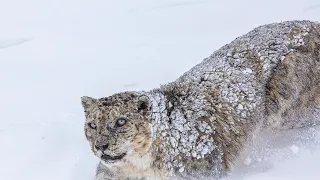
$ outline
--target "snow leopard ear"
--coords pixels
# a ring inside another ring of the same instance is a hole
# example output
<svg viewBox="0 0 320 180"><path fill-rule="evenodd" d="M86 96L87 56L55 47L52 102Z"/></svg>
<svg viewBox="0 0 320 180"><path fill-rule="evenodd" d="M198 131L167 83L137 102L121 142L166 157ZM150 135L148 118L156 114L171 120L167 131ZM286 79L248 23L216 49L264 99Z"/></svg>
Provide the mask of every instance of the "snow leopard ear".
<svg viewBox="0 0 320 180"><path fill-rule="evenodd" d="M138 100L138 105L137 103L138 107L138 112L144 111L142 112L144 112L150 109L150 101L149 97L145 95L141 95Z"/></svg>
<svg viewBox="0 0 320 180"><path fill-rule="evenodd" d="M85 110L89 108L91 105L96 103L97 101L98 100L87 96L83 96L82 98L81 96L81 101L82 105Z"/></svg>

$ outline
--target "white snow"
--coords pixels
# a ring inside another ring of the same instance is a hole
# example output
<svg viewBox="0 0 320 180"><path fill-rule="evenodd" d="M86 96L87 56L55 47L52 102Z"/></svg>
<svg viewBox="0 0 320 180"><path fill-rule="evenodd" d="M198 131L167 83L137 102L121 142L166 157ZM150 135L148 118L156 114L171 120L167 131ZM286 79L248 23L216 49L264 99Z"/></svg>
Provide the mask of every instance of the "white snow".
<svg viewBox="0 0 320 180"><path fill-rule="evenodd" d="M84 120L80 97L84 95L98 97L107 96L117 92L129 90L147 90L176 79L186 71L226 43L260 25L289 20L309 20L320 21L320 8L318 0L286 0L280 1L272 0L266 1L247 0L243 1L229 0L220 1L206 0L165 0L157 1L137 0L133 1L63 0L50 1L46 0L12 0L1 2L0 9L0 100L1 125L0 130L0 180L87 180L93 177L98 159L93 156L86 141L83 130ZM270 136L263 137L256 149L247 151L252 162L246 165L239 163L230 179L258 180L263 179L319 179L320 153L318 141L320 130L315 128L312 132L308 130L295 131L275 136L269 142Z"/></svg>
<svg viewBox="0 0 320 180"><path fill-rule="evenodd" d="M2 39L0 42L0 49L6 48L11 46L15 46L16 45L21 44L30 40L32 39L24 38L15 38L13 39Z"/></svg>
<svg viewBox="0 0 320 180"><path fill-rule="evenodd" d="M294 145L293 144L290 148L290 151L291 149L292 153L297 154L299 151L300 150L298 146Z"/></svg>
<svg viewBox="0 0 320 180"><path fill-rule="evenodd" d="M247 167L248 166L250 165L252 161L250 157L249 157L245 159L244 163Z"/></svg>

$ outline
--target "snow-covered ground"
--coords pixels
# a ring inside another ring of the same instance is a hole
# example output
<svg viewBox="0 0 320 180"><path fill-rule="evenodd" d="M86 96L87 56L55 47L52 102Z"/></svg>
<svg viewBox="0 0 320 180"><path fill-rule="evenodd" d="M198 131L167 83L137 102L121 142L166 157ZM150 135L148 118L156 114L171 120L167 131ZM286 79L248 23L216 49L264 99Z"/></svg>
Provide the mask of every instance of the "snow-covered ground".
<svg viewBox="0 0 320 180"><path fill-rule="evenodd" d="M87 95L97 97L107 96L117 92L128 90L147 90L176 79L180 75L209 55L215 50L237 37L246 33L255 27L268 23L290 20L309 20L320 21L320 0L266 0L262 1L250 0L161 0L156 1L144 0L125 1L121 0L53 0L12 0L8 1L0 0L0 123L0 180L88 180L92 178L98 161L91 153L83 132L84 117L80 101L80 96ZM248 157L239 163L230 178L250 180L271 179L320 179L320 162L319 137L320 129L287 132L281 135L269 136L257 144L257 148L248 152Z"/></svg>

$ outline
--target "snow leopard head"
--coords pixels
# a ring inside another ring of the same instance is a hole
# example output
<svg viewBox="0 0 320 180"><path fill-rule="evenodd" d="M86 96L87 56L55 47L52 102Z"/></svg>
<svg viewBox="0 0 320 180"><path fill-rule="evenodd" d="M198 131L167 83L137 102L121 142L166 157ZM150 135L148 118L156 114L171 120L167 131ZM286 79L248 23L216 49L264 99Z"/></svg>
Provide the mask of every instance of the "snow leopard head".
<svg viewBox="0 0 320 180"><path fill-rule="evenodd" d="M151 115L149 97L133 92L125 92L123 93L119 93L108 97L97 99L85 96L81 98L86 120L85 123L85 134L88 141L94 154L100 158L103 163L111 165L117 163L126 162L133 163L147 153L150 148L152 141L152 130L149 116Z"/></svg>

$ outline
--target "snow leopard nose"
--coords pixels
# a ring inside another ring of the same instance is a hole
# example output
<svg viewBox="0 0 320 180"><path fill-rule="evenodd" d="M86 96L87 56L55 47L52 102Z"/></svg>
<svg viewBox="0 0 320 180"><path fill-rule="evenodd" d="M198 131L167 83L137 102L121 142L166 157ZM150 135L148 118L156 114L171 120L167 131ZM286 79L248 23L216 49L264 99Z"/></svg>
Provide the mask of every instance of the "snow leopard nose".
<svg viewBox="0 0 320 180"><path fill-rule="evenodd" d="M98 150L102 151L102 152L106 150L109 146L109 144L106 137L98 137L98 138L95 144L95 148Z"/></svg>
<svg viewBox="0 0 320 180"><path fill-rule="evenodd" d="M102 151L102 152L106 150L109 146L109 144L107 143L105 144L96 144L95 147L96 149Z"/></svg>

